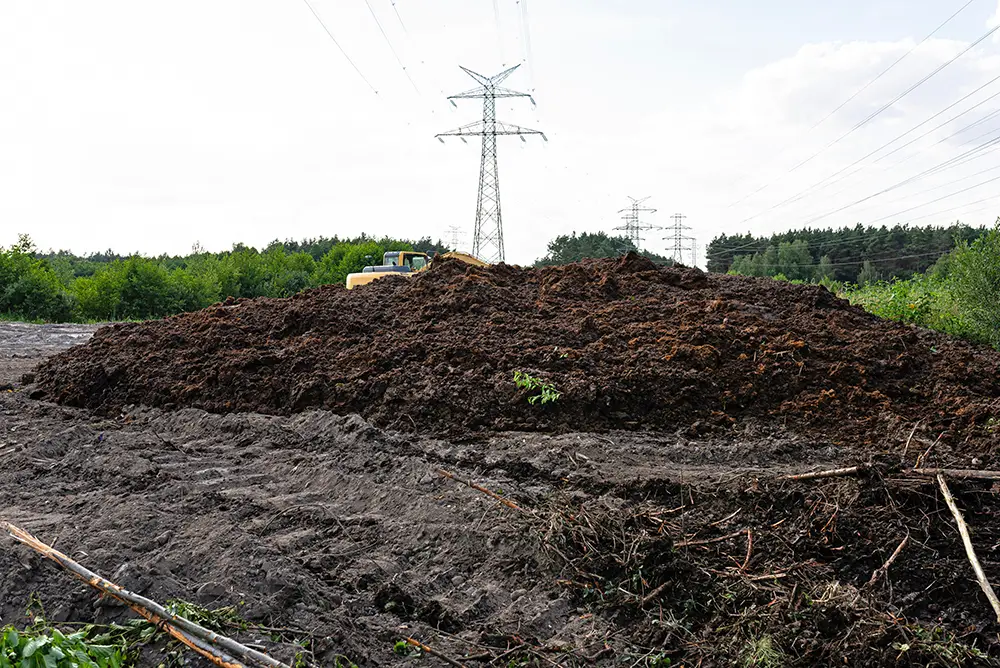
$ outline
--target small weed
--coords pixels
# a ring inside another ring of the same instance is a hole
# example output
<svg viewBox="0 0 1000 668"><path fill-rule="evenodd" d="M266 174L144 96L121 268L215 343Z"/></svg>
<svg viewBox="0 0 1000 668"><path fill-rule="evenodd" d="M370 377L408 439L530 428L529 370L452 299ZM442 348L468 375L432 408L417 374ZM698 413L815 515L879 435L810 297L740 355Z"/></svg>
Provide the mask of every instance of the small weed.
<svg viewBox="0 0 1000 668"><path fill-rule="evenodd" d="M513 375L515 384L518 388L525 389L531 392L536 392L528 397L528 402L533 405L539 403L544 404L557 401L561 397L561 393L552 384L544 382L541 379L521 371L514 371Z"/></svg>

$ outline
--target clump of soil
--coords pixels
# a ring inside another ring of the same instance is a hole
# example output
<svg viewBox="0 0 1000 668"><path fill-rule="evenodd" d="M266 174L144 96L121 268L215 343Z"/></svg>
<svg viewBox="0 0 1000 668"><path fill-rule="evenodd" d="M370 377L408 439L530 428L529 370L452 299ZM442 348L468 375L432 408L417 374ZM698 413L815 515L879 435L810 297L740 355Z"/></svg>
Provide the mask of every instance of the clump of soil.
<svg viewBox="0 0 1000 668"><path fill-rule="evenodd" d="M963 439L995 415L1000 395L1000 355L988 349L871 316L822 288L763 279L705 274L694 268L663 268L634 254L622 257L532 270L500 265L480 269L450 260L412 278L389 277L349 292L341 286L325 286L285 299L238 300L159 321L113 325L100 329L90 342L52 358L38 369L35 396L74 406L111 411L133 403L169 409L195 407L214 412L255 412L286 415L313 408L359 414L380 426L452 434L490 430L587 430L630 429L705 432L752 420L757 424L818 431L836 442L877 443L904 420ZM556 402L529 404L529 391L516 387L512 372L520 370L552 384L562 395Z"/></svg>

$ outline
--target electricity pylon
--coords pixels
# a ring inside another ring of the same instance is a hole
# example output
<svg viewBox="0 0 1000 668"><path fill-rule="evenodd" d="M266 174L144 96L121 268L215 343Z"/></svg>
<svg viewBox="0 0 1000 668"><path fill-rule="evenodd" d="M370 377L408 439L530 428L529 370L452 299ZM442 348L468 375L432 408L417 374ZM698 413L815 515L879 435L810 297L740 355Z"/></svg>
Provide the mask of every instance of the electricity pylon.
<svg viewBox="0 0 1000 668"><path fill-rule="evenodd" d="M516 65L488 78L464 67L460 67L481 86L447 98L454 107L457 99L483 99L483 120L462 126L454 130L436 135L441 143L448 136L459 137L464 143L467 136L482 136L482 151L476 216L472 254L481 260L491 263L501 262L505 260L498 174L496 139L498 135L518 135L524 142L527 135L539 135L547 142L547 137L540 131L498 121L495 112L496 98L526 97L534 104L531 94L514 91L498 85L520 66Z"/></svg>
<svg viewBox="0 0 1000 668"><path fill-rule="evenodd" d="M645 240L641 235L643 231L650 230L658 230L663 229L659 226L641 221L640 216L641 213L655 213L656 209L641 206L649 197L639 199L629 197L631 203L629 207L619 210L624 224L613 228L615 230L624 230L624 236L630 240L637 250L640 248L640 243Z"/></svg>
<svg viewBox="0 0 1000 668"><path fill-rule="evenodd" d="M448 227L446 231L449 233L450 245L453 250L458 251L462 242L462 236L461 227L454 225Z"/></svg>
<svg viewBox="0 0 1000 668"><path fill-rule="evenodd" d="M669 236L663 238L665 240L672 241L672 246L671 257L675 264L682 264L685 251L693 253L693 247L686 245L686 242L694 242L694 238L683 234L685 230L692 229L682 223L686 218L685 214L676 213L671 216L673 224L666 229Z"/></svg>

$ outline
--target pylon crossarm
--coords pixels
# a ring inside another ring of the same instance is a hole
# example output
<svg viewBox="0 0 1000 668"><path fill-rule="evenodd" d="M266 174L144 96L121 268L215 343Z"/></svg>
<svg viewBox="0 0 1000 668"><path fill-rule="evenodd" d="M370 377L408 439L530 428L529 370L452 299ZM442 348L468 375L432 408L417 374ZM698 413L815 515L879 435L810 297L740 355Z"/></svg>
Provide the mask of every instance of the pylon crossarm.
<svg viewBox="0 0 1000 668"><path fill-rule="evenodd" d="M474 99L486 97L489 93L487 88L481 86L476 88L475 88L453 95L447 97L448 100L465 99Z"/></svg>
<svg viewBox="0 0 1000 668"><path fill-rule="evenodd" d="M479 83L484 86L488 85L490 78L486 77L467 68L463 66L459 66L462 70Z"/></svg>
<svg viewBox="0 0 1000 668"><path fill-rule="evenodd" d="M510 76L514 71L520 67L520 64L517 64L503 71L498 74L493 76L490 80L493 84L497 84L501 82Z"/></svg>
<svg viewBox="0 0 1000 668"><path fill-rule="evenodd" d="M547 138L542 131L526 128L513 124L496 121L496 135L541 135L547 142Z"/></svg>
<svg viewBox="0 0 1000 668"><path fill-rule="evenodd" d="M529 98L534 105L534 100L531 94L518 91L502 87L493 87L493 97L498 98L514 98L518 97L525 98Z"/></svg>
<svg viewBox="0 0 1000 668"><path fill-rule="evenodd" d="M484 134L484 123L481 121L477 121L446 132L435 135L439 139L444 137L453 136L461 137L464 136L480 136Z"/></svg>

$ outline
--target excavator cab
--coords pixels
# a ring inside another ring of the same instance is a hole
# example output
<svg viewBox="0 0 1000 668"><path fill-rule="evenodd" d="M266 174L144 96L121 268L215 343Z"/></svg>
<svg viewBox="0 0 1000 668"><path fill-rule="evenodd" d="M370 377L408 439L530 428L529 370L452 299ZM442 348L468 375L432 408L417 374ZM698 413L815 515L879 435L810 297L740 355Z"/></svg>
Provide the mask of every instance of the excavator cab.
<svg viewBox="0 0 1000 668"><path fill-rule="evenodd" d="M346 286L349 290L359 285L366 284L386 274L407 274L420 271L426 268L430 262L430 258L426 253L414 251L391 251L384 253L382 266L367 266L363 268L362 272L349 274L347 278Z"/></svg>

